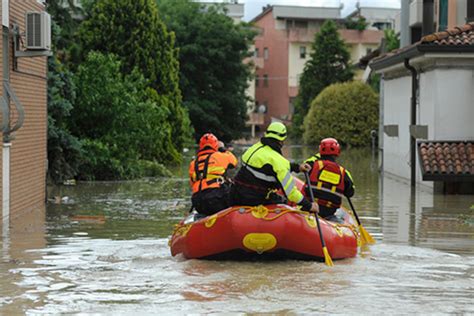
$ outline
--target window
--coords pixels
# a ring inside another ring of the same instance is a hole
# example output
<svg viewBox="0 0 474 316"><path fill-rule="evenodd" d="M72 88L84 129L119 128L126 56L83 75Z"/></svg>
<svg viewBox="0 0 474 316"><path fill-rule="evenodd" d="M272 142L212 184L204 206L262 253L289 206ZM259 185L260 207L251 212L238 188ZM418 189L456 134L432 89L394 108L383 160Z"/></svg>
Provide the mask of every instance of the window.
<svg viewBox="0 0 474 316"><path fill-rule="evenodd" d="M260 76L256 75L255 80L255 87L259 87L259 77Z"/></svg>
<svg viewBox="0 0 474 316"><path fill-rule="evenodd" d="M307 29L308 27L308 21L297 20L293 20L289 19L290 20L286 20L286 28L289 29L299 28L302 29Z"/></svg>
<svg viewBox="0 0 474 316"><path fill-rule="evenodd" d="M269 57L269 51L267 47L265 47L264 50L264 59L268 59Z"/></svg>
<svg viewBox="0 0 474 316"><path fill-rule="evenodd" d="M296 20L294 24L295 27L298 28L302 28L304 29L308 28L308 21L300 21Z"/></svg>
<svg viewBox="0 0 474 316"><path fill-rule="evenodd" d="M305 59L306 57L306 46L300 46L300 57L301 59Z"/></svg>
<svg viewBox="0 0 474 316"><path fill-rule="evenodd" d="M259 49L257 48L255 48L254 53L254 57L259 57Z"/></svg>
<svg viewBox="0 0 474 316"><path fill-rule="evenodd" d="M264 87L268 87L269 85L268 80L268 76L266 73L263 77L263 85Z"/></svg>

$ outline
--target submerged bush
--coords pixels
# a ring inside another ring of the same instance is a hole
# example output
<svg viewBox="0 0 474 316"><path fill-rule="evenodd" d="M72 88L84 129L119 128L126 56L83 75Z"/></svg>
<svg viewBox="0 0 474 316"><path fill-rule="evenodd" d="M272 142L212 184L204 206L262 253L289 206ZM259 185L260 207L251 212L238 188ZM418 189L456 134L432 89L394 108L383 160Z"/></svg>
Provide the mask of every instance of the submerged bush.
<svg viewBox="0 0 474 316"><path fill-rule="evenodd" d="M337 83L327 87L314 99L311 105L310 110L304 121L304 142L310 144L318 144L323 138L330 137L336 138L340 143L355 146L369 146L371 143L370 131L378 128L378 96L370 86L358 81Z"/></svg>

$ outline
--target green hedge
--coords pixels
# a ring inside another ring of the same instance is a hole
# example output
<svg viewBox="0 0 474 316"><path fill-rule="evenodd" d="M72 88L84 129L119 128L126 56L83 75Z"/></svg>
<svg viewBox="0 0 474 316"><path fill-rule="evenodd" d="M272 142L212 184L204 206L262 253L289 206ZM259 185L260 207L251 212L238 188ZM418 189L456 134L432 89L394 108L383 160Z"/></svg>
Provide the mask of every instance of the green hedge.
<svg viewBox="0 0 474 316"><path fill-rule="evenodd" d="M330 137L334 137L342 144L358 147L367 146L371 145L370 131L378 128L378 96L370 86L358 81L332 84L326 88L312 101L310 109L304 121L304 141L308 144L318 144L323 138Z"/></svg>

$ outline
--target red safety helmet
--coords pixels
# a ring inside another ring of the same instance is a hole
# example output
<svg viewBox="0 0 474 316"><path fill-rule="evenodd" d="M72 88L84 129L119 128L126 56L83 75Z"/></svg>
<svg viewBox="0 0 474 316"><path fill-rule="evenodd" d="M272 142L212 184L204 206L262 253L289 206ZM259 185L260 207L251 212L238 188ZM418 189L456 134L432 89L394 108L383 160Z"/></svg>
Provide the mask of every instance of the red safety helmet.
<svg viewBox="0 0 474 316"><path fill-rule="evenodd" d="M338 142L335 138L326 138L321 141L319 148L319 151L320 155L332 155L339 156L340 152L340 146Z"/></svg>
<svg viewBox="0 0 474 316"><path fill-rule="evenodd" d="M215 150L219 149L218 148L218 140L216 136L214 134L210 133L206 133L200 138L199 149L201 150L205 148L205 147L209 147Z"/></svg>

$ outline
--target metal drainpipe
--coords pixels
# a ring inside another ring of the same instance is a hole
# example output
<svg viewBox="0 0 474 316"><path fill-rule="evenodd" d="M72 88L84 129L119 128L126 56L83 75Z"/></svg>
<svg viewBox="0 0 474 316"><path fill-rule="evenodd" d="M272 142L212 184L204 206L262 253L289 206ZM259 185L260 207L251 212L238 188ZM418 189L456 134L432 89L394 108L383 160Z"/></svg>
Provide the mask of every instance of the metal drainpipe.
<svg viewBox="0 0 474 316"><path fill-rule="evenodd" d="M409 59L404 59L404 66L411 72L412 78L411 112L410 119L410 126L416 125L416 102L417 98L418 84L417 75L418 75L417 71L414 67L409 64ZM410 154L411 176L411 186L416 186L416 140L414 136L410 134Z"/></svg>
<svg viewBox="0 0 474 316"><path fill-rule="evenodd" d="M10 150L11 146L10 139L10 114L9 105L10 101L9 94L5 85L8 84L9 78L9 28L2 25L2 49L3 79L2 83L3 89L2 93L3 93L2 99L3 115L2 129L3 135L2 162L2 206L3 238L8 237L9 233L10 197Z"/></svg>

